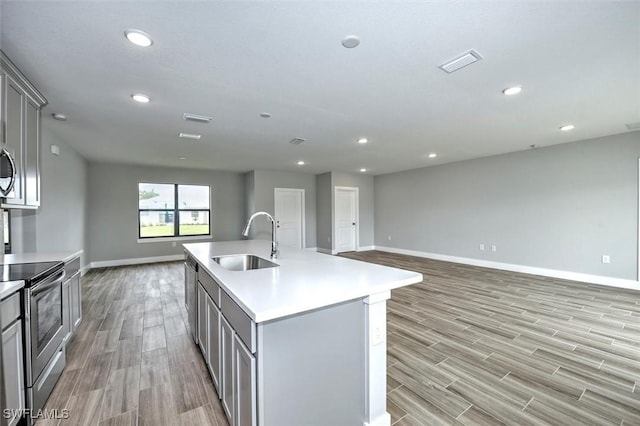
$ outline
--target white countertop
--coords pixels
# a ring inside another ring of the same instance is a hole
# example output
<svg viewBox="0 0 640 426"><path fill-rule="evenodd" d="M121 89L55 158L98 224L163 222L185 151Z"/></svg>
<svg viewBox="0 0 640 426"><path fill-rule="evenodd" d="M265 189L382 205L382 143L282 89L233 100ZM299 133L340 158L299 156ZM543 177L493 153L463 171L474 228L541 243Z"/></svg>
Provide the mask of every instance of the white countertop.
<svg viewBox="0 0 640 426"><path fill-rule="evenodd" d="M60 261L67 262L80 256L83 252L83 249L78 251L47 252L21 253L0 255L0 264L9 264L30 263L41 262Z"/></svg>
<svg viewBox="0 0 640 426"><path fill-rule="evenodd" d="M10 281L0 282L0 300L5 298L11 295L24 287L24 281L20 280L21 281Z"/></svg>
<svg viewBox="0 0 640 426"><path fill-rule="evenodd" d="M270 241L262 240L247 240L210 243L192 243L182 245L218 282L221 286L245 311L256 322L263 322L387 291L422 281L422 274L415 272L347 259L305 250L282 249L278 258L273 260L279 267L245 271L230 271L223 268L211 259L215 256L238 254L252 254L268 259L270 255Z"/></svg>

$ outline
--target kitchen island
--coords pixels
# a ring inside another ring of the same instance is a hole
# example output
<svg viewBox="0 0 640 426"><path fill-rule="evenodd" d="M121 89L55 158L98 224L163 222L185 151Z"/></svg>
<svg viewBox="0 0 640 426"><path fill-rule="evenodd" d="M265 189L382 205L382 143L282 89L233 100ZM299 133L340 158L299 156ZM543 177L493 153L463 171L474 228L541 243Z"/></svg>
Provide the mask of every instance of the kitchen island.
<svg viewBox="0 0 640 426"><path fill-rule="evenodd" d="M390 425L390 417L386 410L386 302L392 289L420 282L423 276L419 273L346 259L309 251L282 249L279 257L272 260L278 266L245 271L227 270L212 258L249 253L269 260L270 242L261 240L184 244L188 261L197 261L196 312L192 317L198 319L194 338L200 347L231 425L287 426L312 425L350 426L357 425Z"/></svg>

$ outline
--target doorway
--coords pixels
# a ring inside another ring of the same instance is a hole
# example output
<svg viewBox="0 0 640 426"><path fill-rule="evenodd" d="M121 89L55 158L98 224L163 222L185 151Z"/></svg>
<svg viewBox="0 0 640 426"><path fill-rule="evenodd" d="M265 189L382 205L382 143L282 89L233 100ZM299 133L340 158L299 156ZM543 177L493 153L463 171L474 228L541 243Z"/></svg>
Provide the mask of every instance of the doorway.
<svg viewBox="0 0 640 426"><path fill-rule="evenodd" d="M300 249L305 247L305 189L283 188L274 188L274 209L277 231L277 238L279 246Z"/></svg>
<svg viewBox="0 0 640 426"><path fill-rule="evenodd" d="M334 249L336 253L355 251L358 249L358 245L359 225L358 220L359 198L359 189L356 187L335 187L335 209L334 232L334 238L335 244Z"/></svg>

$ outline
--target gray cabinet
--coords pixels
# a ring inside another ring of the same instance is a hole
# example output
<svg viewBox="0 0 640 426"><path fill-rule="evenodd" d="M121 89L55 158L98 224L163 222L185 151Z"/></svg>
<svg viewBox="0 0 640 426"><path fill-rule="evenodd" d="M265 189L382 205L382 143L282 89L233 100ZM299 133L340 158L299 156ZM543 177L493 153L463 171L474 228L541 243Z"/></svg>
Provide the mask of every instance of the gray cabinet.
<svg viewBox="0 0 640 426"><path fill-rule="evenodd" d="M235 334L230 325L222 315L221 317L220 337L221 349L221 392L220 396L222 400L222 405L229 422L230 426L236 426L234 419L234 390L233 367L233 361L235 349Z"/></svg>
<svg viewBox="0 0 640 426"><path fill-rule="evenodd" d="M236 334L233 351L234 356L233 360L234 384L233 388L234 396L234 426L256 426L256 359Z"/></svg>
<svg viewBox="0 0 640 426"><path fill-rule="evenodd" d="M40 204L40 154L41 110L48 102L4 54L0 51L0 85L2 86L0 104L0 118L2 122L1 141L13 155L16 165L16 179L13 190L3 201L2 206L6 208L37 208Z"/></svg>
<svg viewBox="0 0 640 426"><path fill-rule="evenodd" d="M198 344L203 355L206 361L208 352L208 325L207 304L206 302L207 298L206 293L202 285L198 282L197 289L197 326Z"/></svg>
<svg viewBox="0 0 640 426"><path fill-rule="evenodd" d="M222 406L231 426L257 426L257 372L255 352L256 344L256 325L228 295L225 291L221 290L216 281L199 267L197 292L198 344L208 367L215 387L222 402Z"/></svg>
<svg viewBox="0 0 640 426"><path fill-rule="evenodd" d="M74 334L80 324L82 320L82 300L81 293L82 295L80 273L78 270L70 279L70 296L71 318L71 330Z"/></svg>
<svg viewBox="0 0 640 426"><path fill-rule="evenodd" d="M4 142L7 148L14 157L17 171L16 178L13 189L8 195L4 203L10 206L19 206L24 205L26 199L24 193L22 173L24 169L23 160L23 148L25 140L24 136L25 118L25 103L26 95L21 87L12 77L3 74L2 79L4 99L2 100L3 106Z"/></svg>
<svg viewBox="0 0 640 426"><path fill-rule="evenodd" d="M24 148L24 172L25 206L37 207L40 206L40 128L41 124L40 111L40 106L29 98L25 98L25 141Z"/></svg>
<svg viewBox="0 0 640 426"><path fill-rule="evenodd" d="M221 366L220 359L221 355L220 348L220 312L213 299L207 296L208 329L208 343L209 347L206 359L212 378L213 384L220 395L220 386Z"/></svg>
<svg viewBox="0 0 640 426"><path fill-rule="evenodd" d="M62 284L63 298L62 304L63 308L63 326L65 330L65 345L74 334L81 322L82 318L81 278L80 269L80 257L72 259L65 264L65 271L67 278Z"/></svg>
<svg viewBox="0 0 640 426"><path fill-rule="evenodd" d="M20 420L24 411L19 411L25 409L25 391L23 353L23 343L22 339L23 331L23 324L19 316L20 310L20 298L18 293L4 300L0 306L2 310L2 325L4 328L2 331L2 360L3 380L5 400L2 405L5 408L10 410L11 417L6 421L9 426L17 424ZM9 311L13 315L6 315Z"/></svg>

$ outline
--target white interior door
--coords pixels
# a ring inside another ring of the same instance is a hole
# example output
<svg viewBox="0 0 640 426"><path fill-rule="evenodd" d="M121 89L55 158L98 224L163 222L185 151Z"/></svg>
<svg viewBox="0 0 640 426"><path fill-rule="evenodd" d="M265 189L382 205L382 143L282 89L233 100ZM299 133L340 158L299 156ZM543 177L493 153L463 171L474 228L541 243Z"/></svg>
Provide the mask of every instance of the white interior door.
<svg viewBox="0 0 640 426"><path fill-rule="evenodd" d="M358 209L358 188L340 187L336 187L335 192L335 250L337 253L351 251L357 250L357 241L358 227L357 223Z"/></svg>
<svg viewBox="0 0 640 426"><path fill-rule="evenodd" d="M277 229L277 239L280 247L287 247L300 249L304 248L304 189L275 188L274 193L275 217Z"/></svg>

